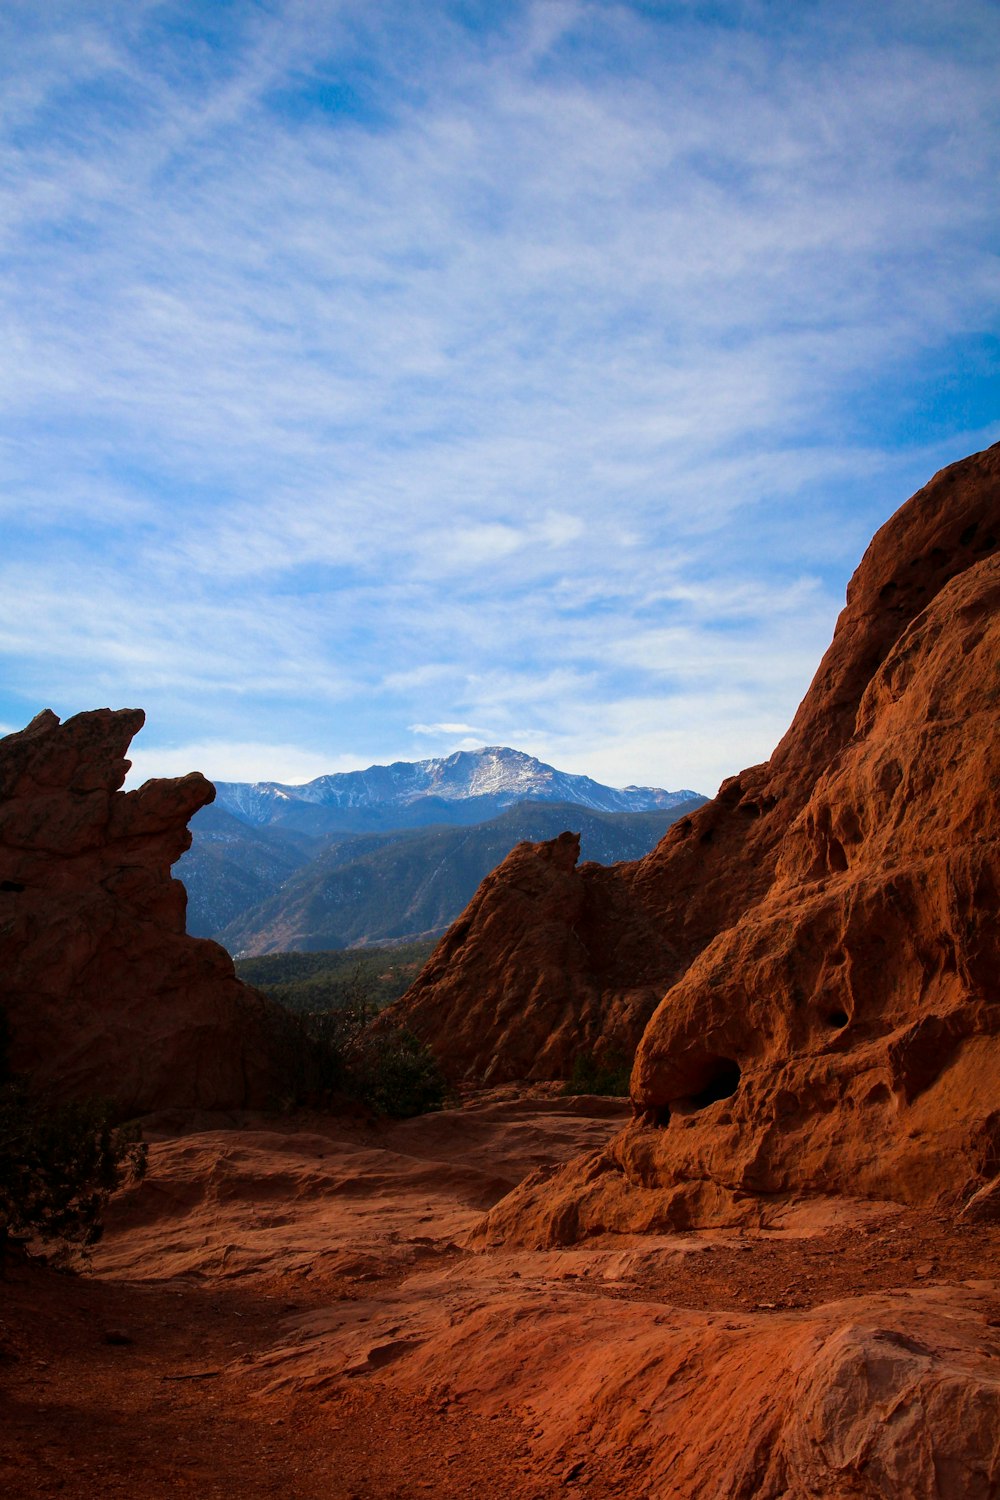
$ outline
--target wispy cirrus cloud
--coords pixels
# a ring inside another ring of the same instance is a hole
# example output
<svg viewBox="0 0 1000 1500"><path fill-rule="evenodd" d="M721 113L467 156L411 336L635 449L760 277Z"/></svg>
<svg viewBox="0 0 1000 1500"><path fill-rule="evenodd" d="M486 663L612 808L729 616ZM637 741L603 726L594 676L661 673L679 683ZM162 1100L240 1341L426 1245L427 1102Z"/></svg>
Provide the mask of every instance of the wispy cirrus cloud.
<svg viewBox="0 0 1000 1500"><path fill-rule="evenodd" d="M14 4L1 16L0 269L6 352L0 444L0 645L7 664L0 712L13 722L50 700L64 711L129 696L150 709L150 743L232 746L235 767L259 744L363 762L447 749L479 727L612 780L713 785L777 740L828 638L846 576L876 525L938 465L1000 435L990 397L1000 310L997 227L999 23L988 3L768 7L739 3L669 7L527 0L501 10L324 0L218 6L57 3L44 10Z"/></svg>
<svg viewBox="0 0 1000 1500"><path fill-rule="evenodd" d="M477 744L482 744L489 736L489 732L467 724L451 722L444 722L433 724L414 724L408 727L412 733L422 735L470 738Z"/></svg>
<svg viewBox="0 0 1000 1500"><path fill-rule="evenodd" d="M129 750L131 768L126 785L134 788L152 777L183 776L196 769L213 781L253 781L265 779L288 785L299 785L323 775L365 768L364 763L356 757L309 751L298 745L278 742L195 739L181 745L161 744L154 750L146 750L141 736ZM260 778L260 768L263 764L269 768L267 778Z"/></svg>

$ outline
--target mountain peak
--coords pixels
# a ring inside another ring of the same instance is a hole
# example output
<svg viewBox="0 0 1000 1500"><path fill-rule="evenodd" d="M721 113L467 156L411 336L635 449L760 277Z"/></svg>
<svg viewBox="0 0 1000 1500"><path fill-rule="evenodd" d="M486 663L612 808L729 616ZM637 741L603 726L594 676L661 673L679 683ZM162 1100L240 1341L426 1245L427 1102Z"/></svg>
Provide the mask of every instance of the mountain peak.
<svg viewBox="0 0 1000 1500"><path fill-rule="evenodd" d="M361 771L323 775L303 785L291 786L274 782L248 783L217 783L218 805L247 824L287 823L307 831L330 831L338 827L386 827L404 820L408 826L421 826L437 821L462 822L483 820L522 800L535 800L570 803L595 811L649 811L672 807L699 794L686 790L673 792L653 787L610 788L587 777L559 771L527 753L508 746L492 745L420 761L373 765ZM456 804L469 804L467 817Z"/></svg>

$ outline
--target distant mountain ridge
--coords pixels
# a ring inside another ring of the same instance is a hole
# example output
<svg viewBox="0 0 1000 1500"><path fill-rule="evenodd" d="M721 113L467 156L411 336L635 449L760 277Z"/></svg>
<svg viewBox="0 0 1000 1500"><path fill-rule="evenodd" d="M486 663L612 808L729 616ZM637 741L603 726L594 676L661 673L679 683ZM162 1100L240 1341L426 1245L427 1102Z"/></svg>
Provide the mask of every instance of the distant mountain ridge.
<svg viewBox="0 0 1000 1500"><path fill-rule="evenodd" d="M309 842L319 846L310 855L302 846L284 853L298 867L286 874L276 871L275 841L280 841L281 830L263 830L270 843L260 844L261 830L241 829L231 818L228 832L220 825L200 838L176 868L190 892L189 929L215 938L235 954L312 951L415 938L442 932L465 906L484 877L501 862L517 842L549 840L570 827L581 835L581 857L605 864L639 858L653 848L673 822L698 808L703 799L697 798L678 807L638 813L592 812L582 806L525 799L477 826L439 826L343 836ZM232 879L240 865L257 872L263 897L256 905L247 903L250 883Z"/></svg>
<svg viewBox="0 0 1000 1500"><path fill-rule="evenodd" d="M531 801L567 803L597 812L640 812L670 810L700 795L690 790L672 791L654 787L612 788L586 777L560 771L523 752L502 746L492 746L421 761L374 765L365 770L324 775L300 786L271 782L216 782L217 806L248 826L280 825L307 833L358 832L446 823L466 825L486 821L518 802Z"/></svg>
<svg viewBox="0 0 1000 1500"><path fill-rule="evenodd" d="M444 929L469 898L479 882L519 839L545 840L571 826L583 835L584 857L606 862L642 857L671 823L705 801L699 793L632 786L619 789L558 770L525 753L500 745L436 758L321 776L306 784L219 782L214 804L199 811L191 821L193 844L174 871L188 887L188 931L197 936L212 936L239 952L343 946Z"/></svg>

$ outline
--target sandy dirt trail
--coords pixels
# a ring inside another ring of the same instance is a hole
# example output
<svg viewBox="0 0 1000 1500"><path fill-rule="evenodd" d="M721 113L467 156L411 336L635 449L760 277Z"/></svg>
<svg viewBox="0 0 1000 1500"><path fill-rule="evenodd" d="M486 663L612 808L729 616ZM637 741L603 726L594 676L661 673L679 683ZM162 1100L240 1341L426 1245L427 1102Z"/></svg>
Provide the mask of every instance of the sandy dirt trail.
<svg viewBox="0 0 1000 1500"><path fill-rule="evenodd" d="M829 1391L863 1358L862 1402L899 1401L893 1381L920 1390L931 1422L935 1390L961 1379L964 1405L991 1424L1000 1412L1000 1228L965 1228L910 1210L837 1201L791 1211L781 1229L605 1238L565 1250L468 1253L461 1241L481 1212L528 1172L600 1146L625 1117L621 1102L562 1099L543 1086L522 1097L512 1088L470 1099L463 1108L399 1124L313 1118L161 1117L150 1122L150 1176L116 1200L89 1274L77 1278L15 1264L0 1288L0 1495L287 1497L362 1500L648 1496L755 1493L823 1462L843 1436L843 1401L824 1436ZM809 1408L809 1452L800 1431L764 1409L761 1383L779 1392L786 1377ZM866 1463L888 1486L906 1484L905 1453L888 1426ZM960 1434L933 1430L965 1477L955 1495L990 1494L989 1462L973 1473ZM703 1434L690 1433L695 1391ZM871 1413L849 1411L852 1432Z"/></svg>
<svg viewBox="0 0 1000 1500"><path fill-rule="evenodd" d="M149 1122L150 1168L146 1182L117 1199L88 1274L69 1276L14 1262L0 1288L0 1493L12 1497L55 1494L73 1498L112 1495L382 1500L406 1497L566 1495L562 1477L538 1469L522 1422L513 1416L479 1416L445 1393L398 1392L368 1369L305 1394L294 1381L284 1392L272 1369L276 1351L298 1344L300 1320L380 1302L420 1265L445 1266L470 1259L454 1241L482 1211L528 1171L601 1143L621 1120L621 1106L595 1100L581 1112L551 1099L524 1103L507 1101L398 1124L254 1117L160 1117Z"/></svg>

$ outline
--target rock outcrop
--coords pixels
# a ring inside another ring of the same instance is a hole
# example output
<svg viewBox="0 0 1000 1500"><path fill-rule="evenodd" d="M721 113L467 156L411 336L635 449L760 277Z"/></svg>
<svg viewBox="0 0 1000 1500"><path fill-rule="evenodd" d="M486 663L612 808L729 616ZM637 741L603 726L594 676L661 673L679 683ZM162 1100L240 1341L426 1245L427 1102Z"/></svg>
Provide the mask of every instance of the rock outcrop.
<svg viewBox="0 0 1000 1500"><path fill-rule="evenodd" d="M837 633L792 724L771 760L724 783L716 799L672 829L646 860L605 871L563 868L562 928L555 900L535 919L519 871L552 857L543 846L515 851L448 936L399 1007L455 1068L510 1076L522 1061L494 1021L498 995L534 1035L548 989L535 998L507 953L551 954L565 1012L639 1015L658 972L666 992L640 1042L631 1085L638 1120L607 1151L543 1184L527 1184L495 1211L482 1236L552 1241L603 1228L759 1221L768 1205L797 1192L846 1192L960 1206L976 1192L984 1213L1000 1196L988 1187L1000 1167L1000 1029L997 790L1000 785L1000 451L1000 445L942 471L878 532L851 582ZM491 935L507 908L521 925L501 943ZM539 1046L531 1071L541 1077L560 1059Z"/></svg>
<svg viewBox="0 0 1000 1500"><path fill-rule="evenodd" d="M413 986L388 1014L408 1025L430 1044L451 1076L495 1082L566 1077L581 1050L629 1059L665 988L663 977L673 955L657 927L646 918L641 904L629 905L626 873L635 865L577 865L580 837L568 831L550 842L519 844L483 883L461 918L448 930Z"/></svg>
<svg viewBox="0 0 1000 1500"><path fill-rule="evenodd" d="M119 791L130 766L124 753L145 719L140 710L104 710L79 714L63 723L50 710L39 714L25 730L0 740L0 1008L7 1016L10 1067L66 1094L99 1093L114 1097L123 1113L135 1113L165 1106L220 1108L267 1104L280 1094L289 1056L290 1025L279 1011L237 979L229 956L220 946L185 935L186 893L169 868L189 845L188 818L215 796L212 784L196 773L178 779L149 781L135 792Z"/></svg>
<svg viewBox="0 0 1000 1500"><path fill-rule="evenodd" d="M572 1297L550 1287L468 1307L452 1315L452 1326L395 1368L394 1379L418 1388L444 1376L458 1398L493 1416L515 1401L530 1413L538 1445L556 1472L586 1471L580 1452L606 1460L617 1492L691 1500L749 1497L760 1500L989 1500L1000 1481L1000 1383L995 1376L1000 1343L987 1325L994 1304L980 1289L936 1289L910 1296L860 1297L781 1317L744 1318L595 1297L584 1318Z"/></svg>

